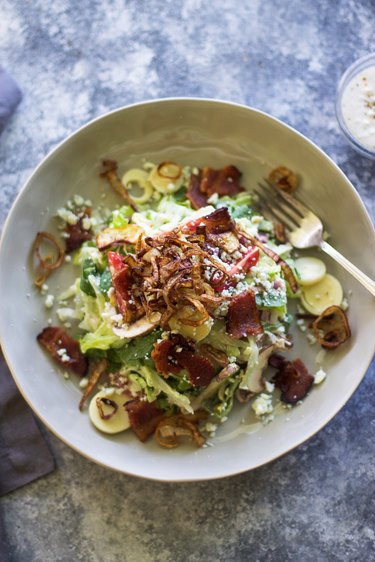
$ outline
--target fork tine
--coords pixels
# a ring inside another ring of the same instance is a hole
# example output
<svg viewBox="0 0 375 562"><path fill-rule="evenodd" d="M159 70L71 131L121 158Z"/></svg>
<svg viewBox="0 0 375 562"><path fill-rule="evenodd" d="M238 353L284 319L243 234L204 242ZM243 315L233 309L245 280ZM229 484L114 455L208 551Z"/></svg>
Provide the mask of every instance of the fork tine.
<svg viewBox="0 0 375 562"><path fill-rule="evenodd" d="M254 192L258 197L261 203L261 211L265 217L272 221L276 219L277 221L283 223L289 231L294 230L296 226L289 218L284 215L281 215L275 207L271 206L266 198L263 193L259 193L256 189L253 189Z"/></svg>
<svg viewBox="0 0 375 562"><path fill-rule="evenodd" d="M304 217L308 212L313 212L309 208L296 198L288 193L282 190L277 188L273 185L267 180L265 180L268 186L283 199L298 212Z"/></svg>
<svg viewBox="0 0 375 562"><path fill-rule="evenodd" d="M299 227L301 220L303 217L292 208L277 197L277 195L270 191L270 188L260 183L257 184L266 192L267 200L269 207L271 207L271 202L274 210L275 208L290 220L295 224L293 225Z"/></svg>

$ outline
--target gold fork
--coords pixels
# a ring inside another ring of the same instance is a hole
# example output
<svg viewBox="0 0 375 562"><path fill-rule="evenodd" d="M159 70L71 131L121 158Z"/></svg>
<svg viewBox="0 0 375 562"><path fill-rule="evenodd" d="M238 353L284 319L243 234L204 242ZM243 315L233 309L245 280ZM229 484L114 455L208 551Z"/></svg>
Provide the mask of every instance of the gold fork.
<svg viewBox="0 0 375 562"><path fill-rule="evenodd" d="M296 198L274 186L264 179L264 183L258 183L260 190L254 190L259 199L262 209L284 225L287 231L290 243L296 248L301 249L313 247L318 247L333 258L364 286L375 297L375 282L366 275L323 239L323 225L318 216Z"/></svg>

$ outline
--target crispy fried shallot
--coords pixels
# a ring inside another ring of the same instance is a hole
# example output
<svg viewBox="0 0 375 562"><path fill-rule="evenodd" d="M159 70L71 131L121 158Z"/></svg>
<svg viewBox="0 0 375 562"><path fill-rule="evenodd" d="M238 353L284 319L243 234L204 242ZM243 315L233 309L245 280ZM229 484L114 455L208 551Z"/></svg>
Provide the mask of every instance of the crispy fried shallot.
<svg viewBox="0 0 375 562"><path fill-rule="evenodd" d="M292 193L297 189L298 185L298 177L288 168L283 166L279 166L271 171L268 177L269 183L275 187L288 193Z"/></svg>
<svg viewBox="0 0 375 562"><path fill-rule="evenodd" d="M283 223L278 222L274 224L274 233L275 237L278 242L283 244L287 242L286 232L285 231L285 227Z"/></svg>
<svg viewBox="0 0 375 562"><path fill-rule="evenodd" d="M273 379L277 388L279 388L281 392L281 401L282 401L288 404L294 404L303 399L310 389L314 381L314 377L309 373L303 362L299 359L294 359L296 360L284 362L280 369L275 375Z"/></svg>
<svg viewBox="0 0 375 562"><path fill-rule="evenodd" d="M118 165L116 161L108 159L104 159L102 162L102 170L101 168L100 176L106 179L111 187L121 196L134 211L139 211L128 191L123 184L117 172L118 168Z"/></svg>
<svg viewBox="0 0 375 562"><path fill-rule="evenodd" d="M37 266L37 275L33 282L40 288L52 272L54 270L58 268L62 265L65 255L65 251L62 242L54 235L46 231L42 231L37 233L34 243L33 251L36 258L39 262ZM43 252L47 252L49 251L53 252L42 255Z"/></svg>
<svg viewBox="0 0 375 562"><path fill-rule="evenodd" d="M118 409L118 404L112 400L108 398L103 397L100 397L96 398L96 403L99 413L100 418L104 420L108 420L112 418L116 413ZM103 405L113 408L110 412L106 414L104 411Z"/></svg>
<svg viewBox="0 0 375 562"><path fill-rule="evenodd" d="M182 174L182 167L175 163L170 161L166 161L161 163L157 168L158 175L169 180L174 181L180 178Z"/></svg>
<svg viewBox="0 0 375 562"><path fill-rule="evenodd" d="M163 418L157 425L155 431L155 438L158 444L166 448L174 448L180 445L183 439L186 438L193 441L198 447L202 447L205 442L205 438L201 434L198 428L199 421L207 417L206 413L197 412L195 415L187 415L179 414Z"/></svg>
<svg viewBox="0 0 375 562"><path fill-rule="evenodd" d="M66 369L69 369L78 375L84 377L88 368L88 360L82 353L79 346L79 343L74 339L61 327L49 326L42 330L42 332L37 335L37 341L48 351L51 356L58 364Z"/></svg>
<svg viewBox="0 0 375 562"><path fill-rule="evenodd" d="M333 349L339 346L349 339L351 335L351 333L346 314L339 306L334 305L327 308L319 317L315 319L312 325L315 336L322 346L328 349Z"/></svg>
<svg viewBox="0 0 375 562"><path fill-rule="evenodd" d="M108 364L106 359L103 359L94 364L91 372L87 386L84 390L81 399L79 403L79 410L82 410L87 399L99 381L106 371Z"/></svg>
<svg viewBox="0 0 375 562"><path fill-rule="evenodd" d="M153 237L145 237L136 245L134 254L128 254L124 257L116 252L108 252L108 258L118 309L124 316L125 322L133 322L145 314L149 319L153 313L157 312L161 314L160 324L163 329L169 329L169 320L178 313L178 321L182 324L195 327L200 326L209 320L212 313L224 299L215 292L214 286L218 281L223 282L227 275L226 265L210 253L205 236L193 232L181 232L177 229L170 232L162 233ZM201 219L215 231L222 232L235 228L227 210L223 208Z"/></svg>

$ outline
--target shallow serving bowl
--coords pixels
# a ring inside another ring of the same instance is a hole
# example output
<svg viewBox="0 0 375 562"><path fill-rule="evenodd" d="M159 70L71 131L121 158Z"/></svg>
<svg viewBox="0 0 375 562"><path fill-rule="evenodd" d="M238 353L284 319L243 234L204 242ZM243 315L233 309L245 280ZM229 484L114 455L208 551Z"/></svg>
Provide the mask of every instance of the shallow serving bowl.
<svg viewBox="0 0 375 562"><path fill-rule="evenodd" d="M252 432L230 437L246 416L246 408L238 408L219 431L211 446L197 450L187 447L171 450L160 449L151 439L146 445L139 443L131 431L111 438L97 432L90 423L88 415L77 411L80 391L73 378L66 380L34 339L51 315L44 307L44 301L34 289L30 267L30 248L37 231L51 229L53 213L77 192L96 203L108 202L101 195L109 190L98 176L100 161L104 156L118 160L121 171L128 166L141 165L144 158L151 161L174 160L182 164L220 166L232 163L244 172L243 184L250 188L273 167L282 164L298 172L302 179L298 195L320 215L330 234L332 244L369 275L375 277L375 236L371 222L357 193L343 173L321 150L299 133L277 120L257 110L224 102L198 99L166 99L134 105L117 110L95 120L73 134L44 159L27 182L17 199L4 227L0 249L0 335L3 351L20 391L38 416L64 442L95 462L126 473L159 480L176 481L218 478L255 468L289 451L316 433L342 408L362 379L373 355L375 327L375 301L358 283L326 257L327 269L340 278L349 301L349 319L353 336L349 344L327 355L324 366L327 372L327 381L314 389L301 405L280 414L267 426L256 425ZM316 371L315 358L319 350L308 346L304 338L298 338L291 356L303 358L312 372ZM66 287L65 273L59 271L48 280L51 289L57 291Z"/></svg>

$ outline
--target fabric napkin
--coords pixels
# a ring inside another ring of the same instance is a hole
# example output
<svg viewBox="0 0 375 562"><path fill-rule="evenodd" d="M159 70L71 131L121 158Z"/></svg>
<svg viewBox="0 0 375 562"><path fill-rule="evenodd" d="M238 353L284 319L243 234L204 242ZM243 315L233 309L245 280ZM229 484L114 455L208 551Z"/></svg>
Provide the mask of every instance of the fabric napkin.
<svg viewBox="0 0 375 562"><path fill-rule="evenodd" d="M20 394L7 367L0 350L0 496L26 484L54 470L54 460L41 434L31 411ZM16 82L0 66L0 134L21 100L22 94ZM0 520L0 560L4 560L3 549L4 542L3 527Z"/></svg>
<svg viewBox="0 0 375 562"><path fill-rule="evenodd" d="M0 496L28 483L54 470L54 460L39 430L31 411L18 391L0 350ZM22 94L16 82L0 66L0 135L22 98ZM11 558L10 550L6 536L4 524L0 514L0 562L8 562Z"/></svg>
<svg viewBox="0 0 375 562"><path fill-rule="evenodd" d="M54 470L54 460L42 436L31 411L20 394L1 354L0 359L0 487L0 496L18 488Z"/></svg>

